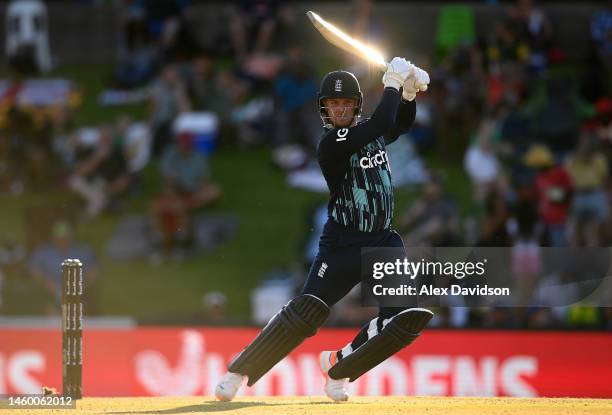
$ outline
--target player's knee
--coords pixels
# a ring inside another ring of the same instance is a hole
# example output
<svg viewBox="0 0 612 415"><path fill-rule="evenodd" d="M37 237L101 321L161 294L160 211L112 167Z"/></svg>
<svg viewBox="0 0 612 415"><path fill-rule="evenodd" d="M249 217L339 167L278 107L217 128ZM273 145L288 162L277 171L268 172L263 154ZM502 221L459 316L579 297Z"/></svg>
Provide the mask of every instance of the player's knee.
<svg viewBox="0 0 612 415"><path fill-rule="evenodd" d="M410 307L382 307L384 308L380 308L379 313L378 315L379 319L384 320L390 319L404 311L408 309Z"/></svg>
<svg viewBox="0 0 612 415"><path fill-rule="evenodd" d="M307 337L314 335L320 326L322 326L328 317L330 312L329 306L322 299L310 294L301 294L290 301L281 311L279 316L287 327L292 331Z"/></svg>
<svg viewBox="0 0 612 415"><path fill-rule="evenodd" d="M402 311L393 316L386 327L388 331L392 332L398 337L410 342L416 338L425 327L434 315L434 313L429 310L421 308L410 308Z"/></svg>

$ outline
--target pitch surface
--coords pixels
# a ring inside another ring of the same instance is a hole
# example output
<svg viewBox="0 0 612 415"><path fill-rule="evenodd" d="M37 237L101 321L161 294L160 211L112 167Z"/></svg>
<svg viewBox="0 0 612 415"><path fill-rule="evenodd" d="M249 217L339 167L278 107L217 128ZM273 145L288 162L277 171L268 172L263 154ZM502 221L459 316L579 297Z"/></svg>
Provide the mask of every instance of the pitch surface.
<svg viewBox="0 0 612 415"><path fill-rule="evenodd" d="M426 415L477 415L520 414L531 415L535 414L576 415L586 414L591 415L612 415L612 400L595 399L545 398L530 399L524 398L457 398L435 397L352 397L348 403L334 403L323 397L268 397L262 398L246 397L227 403L218 402L209 397L167 398L163 396L153 398L85 398L77 403L77 410L31 410L5 411L15 415L38 414L98 414L121 415L210 413L249 415L277 414L290 415L296 414L305 415L329 414L334 415L372 415L395 414Z"/></svg>

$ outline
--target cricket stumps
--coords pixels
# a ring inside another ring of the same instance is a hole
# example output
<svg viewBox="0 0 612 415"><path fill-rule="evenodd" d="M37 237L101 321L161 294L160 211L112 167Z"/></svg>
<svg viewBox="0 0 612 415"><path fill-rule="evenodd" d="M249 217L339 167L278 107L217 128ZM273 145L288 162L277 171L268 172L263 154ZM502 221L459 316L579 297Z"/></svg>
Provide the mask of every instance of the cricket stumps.
<svg viewBox="0 0 612 415"><path fill-rule="evenodd" d="M82 396L82 379L83 345L82 335L83 323L83 264L77 259L67 259L62 262L62 338L62 381L63 385L62 394L79 400Z"/></svg>

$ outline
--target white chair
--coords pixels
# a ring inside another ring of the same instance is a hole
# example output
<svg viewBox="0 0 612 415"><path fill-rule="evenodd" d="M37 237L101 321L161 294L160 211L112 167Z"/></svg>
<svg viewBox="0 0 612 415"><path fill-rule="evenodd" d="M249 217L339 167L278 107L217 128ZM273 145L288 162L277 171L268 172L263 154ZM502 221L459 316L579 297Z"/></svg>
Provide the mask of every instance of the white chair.
<svg viewBox="0 0 612 415"><path fill-rule="evenodd" d="M31 48L33 52L33 59L39 71L44 73L51 69L52 64L50 52L47 19L47 8L43 1L39 0L12 0L7 7L5 27L6 27L6 53L9 61L15 57L22 51L27 48Z"/></svg>

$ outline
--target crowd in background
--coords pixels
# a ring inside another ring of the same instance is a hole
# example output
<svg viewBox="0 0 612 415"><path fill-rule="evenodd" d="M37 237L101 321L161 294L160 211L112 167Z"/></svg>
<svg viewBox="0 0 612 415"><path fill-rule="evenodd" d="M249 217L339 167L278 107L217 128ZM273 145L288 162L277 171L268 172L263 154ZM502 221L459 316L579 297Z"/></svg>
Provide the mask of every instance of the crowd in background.
<svg viewBox="0 0 612 415"><path fill-rule="evenodd" d="M1 250L5 273L13 272L10 267L19 264L52 295L58 295L59 276L50 264L67 253L97 263L88 245L71 239L73 225L107 212L120 212L123 198L138 194L142 176L151 165L161 176L160 193L148 202L147 213L157 252L170 256L190 247L194 214L223 197L224 190L210 178L210 149L199 147L196 135L178 130L176 121L185 114L207 112L216 115L216 145L235 147L266 146L274 149L274 161L288 173L312 165L321 125L315 102L320 70L299 31L289 30L298 12L295 4L281 1L240 1L226 17L228 30L216 49L202 44L194 33L188 1L164 2L137 0L123 2L121 58L115 67L111 88L115 90L146 90L148 119L136 121L124 116L109 124L76 129L69 108L57 108L43 124L32 123L27 114L12 108L0 151L0 185L3 191L18 195L26 188L35 189L51 185L69 189L81 201L74 217L59 216L49 223L46 241L36 240L27 250L9 243ZM443 172L430 167L407 210L396 215L395 225L407 245L509 247L520 289L532 288L543 268L544 247L608 247L612 242L610 168L612 161L612 99L610 79L612 65L611 10L603 9L592 18L588 66L569 61L555 37L556 28L544 11L528 0L512 3L492 33L481 33L450 48L437 50L423 66L433 79L427 95L419 96L417 121L411 132L403 138L424 161L433 158L449 165L462 165L471 183L470 203L462 207L450 186L454 181ZM611 327L611 310L580 303L571 307L441 308L438 326L508 327ZM357 1L352 31L370 40L379 36L381 29L370 1ZM359 323L365 316L350 300L339 312L340 323ZM363 82L367 114L382 86L369 81ZM215 308L226 299L221 293L212 296ZM318 209L313 221L326 214ZM89 279L96 279L94 266Z"/></svg>

